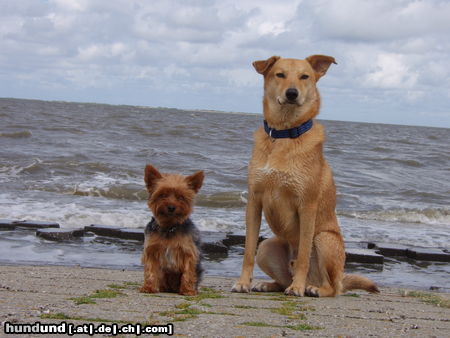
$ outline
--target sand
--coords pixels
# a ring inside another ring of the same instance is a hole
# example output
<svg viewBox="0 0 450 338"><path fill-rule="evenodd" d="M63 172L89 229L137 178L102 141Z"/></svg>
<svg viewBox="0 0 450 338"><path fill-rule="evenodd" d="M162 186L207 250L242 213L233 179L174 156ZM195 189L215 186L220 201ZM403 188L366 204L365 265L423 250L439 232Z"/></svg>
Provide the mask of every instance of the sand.
<svg viewBox="0 0 450 338"><path fill-rule="evenodd" d="M166 325L171 322L174 335L179 336L231 337L316 336L330 337L335 336L369 336L390 337L395 336L450 337L450 293L423 293L382 287L379 295L356 292L334 298L298 298L276 293L266 294L262 293L236 294L229 291L234 281L230 278L206 276L202 282L200 297L188 297L167 293L152 295L138 293L138 288L142 281L142 271L117 270L59 266L22 266L2 265L0 269L0 336L16 337L25 336L43 337L38 334L5 334L6 327L18 329L17 324L53 323L66 330L70 322L72 329L112 329L129 328L128 323L133 324L132 329L143 328L147 325ZM136 334L119 334L118 336L136 337ZM88 336L87 332L73 337ZM61 323L68 323L63 328Z"/></svg>

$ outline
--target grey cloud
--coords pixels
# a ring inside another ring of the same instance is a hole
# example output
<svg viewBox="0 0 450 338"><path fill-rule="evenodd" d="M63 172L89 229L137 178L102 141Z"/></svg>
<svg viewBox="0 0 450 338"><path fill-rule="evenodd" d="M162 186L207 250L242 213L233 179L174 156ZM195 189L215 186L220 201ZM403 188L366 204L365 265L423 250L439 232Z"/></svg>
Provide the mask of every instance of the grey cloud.
<svg viewBox="0 0 450 338"><path fill-rule="evenodd" d="M386 0L371 1L349 0L318 0L304 5L309 7L307 11L309 15L313 14L311 20L314 32L318 33L325 38L334 39L339 39L368 42L375 41L389 41L413 37L441 34L446 35L450 29L450 3L446 1L432 0L426 1Z"/></svg>

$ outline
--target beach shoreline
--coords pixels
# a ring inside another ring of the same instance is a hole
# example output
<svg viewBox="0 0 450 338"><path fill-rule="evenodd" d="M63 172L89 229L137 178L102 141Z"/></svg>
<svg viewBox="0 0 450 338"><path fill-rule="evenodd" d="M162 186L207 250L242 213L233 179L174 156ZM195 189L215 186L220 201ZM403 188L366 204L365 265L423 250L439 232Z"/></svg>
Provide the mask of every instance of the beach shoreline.
<svg viewBox="0 0 450 338"><path fill-rule="evenodd" d="M142 228L124 228L119 226L91 225L75 229L60 228L58 223L50 222L0 220L0 264L17 265L79 266L83 267L142 270L140 259L143 247L144 234ZM355 273L364 275L382 286L393 287L406 287L419 290L434 290L449 292L448 278L450 253L442 249L407 246L385 243L357 242L346 242L346 273ZM208 275L237 278L242 264L245 236L224 232L202 231L202 250L204 254L204 266ZM254 278L269 278L255 265Z"/></svg>
<svg viewBox="0 0 450 338"><path fill-rule="evenodd" d="M235 278L206 276L200 284L201 291L199 296L191 297L165 293L151 295L138 293L143 278L142 271L124 269L120 270L76 267L72 266L33 266L0 264L0 336L5 334L6 325L15 324L51 323L56 324L71 323L79 327L88 324L97 329L103 324L121 327L127 324L140 325L160 325L173 324L174 335L201 336L379 336L428 336L445 337L450 331L450 293L427 293L395 288L381 287L381 294L375 295L362 292L353 292L334 298L298 298L277 293L261 293L239 294L229 292ZM27 336L40 336L36 333Z"/></svg>

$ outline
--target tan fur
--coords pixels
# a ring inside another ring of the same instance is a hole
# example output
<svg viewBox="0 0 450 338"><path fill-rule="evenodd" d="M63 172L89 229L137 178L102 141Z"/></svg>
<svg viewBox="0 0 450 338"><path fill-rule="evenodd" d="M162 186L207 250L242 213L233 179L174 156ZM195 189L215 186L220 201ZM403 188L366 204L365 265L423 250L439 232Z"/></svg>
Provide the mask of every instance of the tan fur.
<svg viewBox="0 0 450 338"><path fill-rule="evenodd" d="M169 292L177 292L183 295L196 295L198 291L198 284L201 273L198 269L200 258L200 249L194 238L192 231L183 231L175 233L169 237L164 232L155 232L150 233L146 232L142 260L144 267L144 282L140 291L146 293ZM192 212L195 194L201 189L205 174L201 171L189 176L161 173L151 165L146 165L144 178L149 195L148 204L159 226L163 229L184 223Z"/></svg>
<svg viewBox="0 0 450 338"><path fill-rule="evenodd" d="M371 292L378 292L377 288L373 282L360 276L344 277L345 252L343 240L335 213L336 201L336 191L331 170L323 156L323 144L325 140L324 127L314 120L313 128L296 139L273 139L266 134L263 128L259 128L254 135L254 147L248 170L248 186L249 194L246 215L246 237L244 258L241 276L233 287L234 292L249 292L253 271L255 254L261 221L262 213L273 232L276 236L261 243L256 256L257 261L262 270L275 280L270 283L260 283L253 288L257 291L276 291L285 290L285 294L319 296L333 296L352 288L361 288ZM331 63L335 63L334 58L322 55L313 55L304 60L284 59L277 56L253 63L256 70L264 76L264 95L263 99L264 117L270 127L280 130L296 127L315 117L319 113L320 98L316 83L326 72ZM297 90L299 96L292 100L288 97L287 90L293 88Z"/></svg>
<svg viewBox="0 0 450 338"><path fill-rule="evenodd" d="M166 292L178 292L183 295L196 295L197 291L196 286L197 282L196 265L199 259L200 253L189 236L178 236L169 240L159 236L148 236L145 241L144 250L142 257L142 262L144 266L144 284L141 289L141 292L149 293Z"/></svg>

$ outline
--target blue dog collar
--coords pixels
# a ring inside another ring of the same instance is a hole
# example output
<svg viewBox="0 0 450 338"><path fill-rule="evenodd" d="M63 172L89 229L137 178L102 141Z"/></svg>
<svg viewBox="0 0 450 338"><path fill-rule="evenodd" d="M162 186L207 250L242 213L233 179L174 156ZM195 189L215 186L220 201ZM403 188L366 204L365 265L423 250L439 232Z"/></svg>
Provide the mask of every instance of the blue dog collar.
<svg viewBox="0 0 450 338"><path fill-rule="evenodd" d="M264 120L264 129L267 134L272 138L276 139L281 138L296 138L300 136L305 133L312 128L313 122L313 120L311 119L301 125L300 126L289 129L282 130L278 130L269 127L266 120Z"/></svg>

